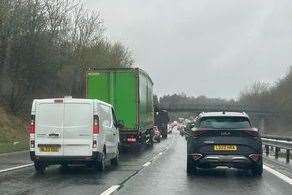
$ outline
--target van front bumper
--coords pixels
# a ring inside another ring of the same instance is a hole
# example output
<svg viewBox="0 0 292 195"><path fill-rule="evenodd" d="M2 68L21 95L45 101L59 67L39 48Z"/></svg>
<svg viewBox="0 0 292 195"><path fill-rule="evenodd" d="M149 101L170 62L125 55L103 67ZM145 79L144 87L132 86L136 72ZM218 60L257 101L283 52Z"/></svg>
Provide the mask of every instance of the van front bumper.
<svg viewBox="0 0 292 195"><path fill-rule="evenodd" d="M31 151L30 154L31 160L34 161L40 161L44 162L49 165L50 164L84 164L92 162L96 162L100 157L100 153L98 152L93 152L92 156L37 156L36 157L35 152Z"/></svg>

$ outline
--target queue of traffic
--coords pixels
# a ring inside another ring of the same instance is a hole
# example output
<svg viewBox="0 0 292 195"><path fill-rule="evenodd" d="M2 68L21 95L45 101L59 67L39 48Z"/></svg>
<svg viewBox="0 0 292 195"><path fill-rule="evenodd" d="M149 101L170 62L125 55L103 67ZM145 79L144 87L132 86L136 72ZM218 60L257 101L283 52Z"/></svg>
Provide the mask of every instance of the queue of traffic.
<svg viewBox="0 0 292 195"><path fill-rule="evenodd" d="M121 148L133 148L138 149L143 145L151 147L155 141L159 142L161 136L166 137L165 133L168 121L159 119L154 121L154 118L161 118L159 113L154 113L153 104L153 82L146 72L137 68L129 68L127 69L104 69L92 70L87 73L86 86L86 99L77 99L70 97L47 99L37 99L33 101L31 112L31 121L28 128L30 136L30 154L35 166L37 172L44 173L47 166L54 164L59 164L64 167L66 167L71 164L84 164L98 170L103 171L107 162L110 161L112 165L117 165ZM160 126L160 131L153 123Z"/></svg>
<svg viewBox="0 0 292 195"><path fill-rule="evenodd" d="M129 147L137 149L144 145L151 147L154 142L160 142L160 138L167 138L169 131L175 127L187 138L187 173L195 173L198 168L214 168L218 166L225 166L249 170L258 177L263 171L262 144L259 131L252 127L249 117L245 113L229 112L202 113L185 126L180 123L173 122L169 127L169 117L166 110L153 110L153 82L146 72L136 68L126 69L99 69L88 72L86 84L86 99L77 99L70 97L47 99L37 99L33 101L31 112L31 121L28 128L30 136L30 155L37 172L44 173L47 166L57 164L66 167L72 164L83 164L101 171L105 170L105 165L109 162L113 165L118 165L120 149Z"/></svg>

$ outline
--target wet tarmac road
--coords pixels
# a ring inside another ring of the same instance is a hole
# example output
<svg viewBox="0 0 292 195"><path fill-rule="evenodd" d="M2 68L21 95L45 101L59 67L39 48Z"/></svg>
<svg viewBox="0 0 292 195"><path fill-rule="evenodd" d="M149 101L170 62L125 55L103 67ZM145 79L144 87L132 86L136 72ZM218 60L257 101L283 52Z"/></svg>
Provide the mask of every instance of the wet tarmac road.
<svg viewBox="0 0 292 195"><path fill-rule="evenodd" d="M45 175L39 175L35 173L33 167L29 167L4 173L0 173L0 194L79 194L100 194L111 188L112 186L119 185L118 190L113 194L169 194L214 194L218 195L223 194L259 194L267 195L274 194L278 195L283 194L292 195L292 185L282 180L278 177L265 170L262 178L254 178L250 174L243 171L222 168L209 170L200 170L199 174L194 176L187 176L185 169L186 155L186 143L184 138L175 133L167 139L158 144L155 144L153 149L146 149L135 155L131 152L126 153L121 156L120 166L116 167L110 167L103 173L96 173L91 169L83 167L72 167L67 170L63 170L56 166L49 167ZM25 161L21 156L21 162ZM1 169L3 169L3 163L1 163Z"/></svg>

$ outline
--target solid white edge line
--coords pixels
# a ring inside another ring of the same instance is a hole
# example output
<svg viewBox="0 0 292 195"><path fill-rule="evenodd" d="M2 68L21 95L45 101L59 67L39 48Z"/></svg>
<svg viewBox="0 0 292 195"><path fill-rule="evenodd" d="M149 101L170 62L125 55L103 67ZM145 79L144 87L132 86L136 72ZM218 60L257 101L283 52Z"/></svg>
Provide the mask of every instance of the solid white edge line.
<svg viewBox="0 0 292 195"><path fill-rule="evenodd" d="M145 167L146 167L150 165L151 163L152 162L147 162L142 166Z"/></svg>
<svg viewBox="0 0 292 195"><path fill-rule="evenodd" d="M263 166L265 170L271 173L284 181L291 185L292 185L292 179L285 175L281 173L266 165Z"/></svg>
<svg viewBox="0 0 292 195"><path fill-rule="evenodd" d="M34 165L34 163L29 163L31 164L22 165L18 166L5 169L1 170L0 169L0 173L2 173L15 170L24 168L29 167Z"/></svg>
<svg viewBox="0 0 292 195"><path fill-rule="evenodd" d="M112 186L108 189L100 194L101 195L109 195L116 191L120 186L121 185L115 185L113 186Z"/></svg>

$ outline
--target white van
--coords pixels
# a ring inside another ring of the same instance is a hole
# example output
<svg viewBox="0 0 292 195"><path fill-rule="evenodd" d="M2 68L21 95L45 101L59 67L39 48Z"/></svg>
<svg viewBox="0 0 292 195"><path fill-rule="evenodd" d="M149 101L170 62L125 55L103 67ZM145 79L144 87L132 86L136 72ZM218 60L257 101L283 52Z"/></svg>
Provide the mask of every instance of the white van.
<svg viewBox="0 0 292 195"><path fill-rule="evenodd" d="M59 164L66 166L69 164L84 164L95 167L99 170L104 170L106 161L111 161L111 164L118 165L119 149L119 137L118 124L113 107L109 104L95 99L76 99L69 97L68 98L46 99L37 99L33 101L31 113L31 121L28 128L30 136L30 153L32 161L34 161L35 168L37 172L43 173L48 165Z"/></svg>

